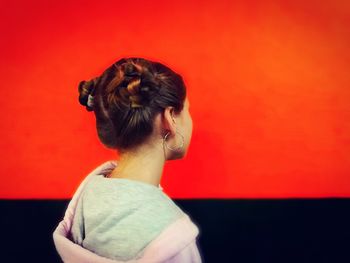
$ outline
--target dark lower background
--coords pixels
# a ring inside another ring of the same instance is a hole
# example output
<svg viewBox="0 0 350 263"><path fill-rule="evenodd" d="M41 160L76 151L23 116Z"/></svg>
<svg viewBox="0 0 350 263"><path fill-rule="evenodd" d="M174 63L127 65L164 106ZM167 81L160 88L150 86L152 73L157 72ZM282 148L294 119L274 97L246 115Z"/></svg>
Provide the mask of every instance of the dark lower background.
<svg viewBox="0 0 350 263"><path fill-rule="evenodd" d="M209 199L174 200L192 219L196 223L200 230L198 245L205 263L237 262L292 262L296 263L305 262L345 262L350 263L350 198L327 198L325 199ZM52 232L63 216L69 200L0 200L1 246L0 262L60 262L52 241Z"/></svg>

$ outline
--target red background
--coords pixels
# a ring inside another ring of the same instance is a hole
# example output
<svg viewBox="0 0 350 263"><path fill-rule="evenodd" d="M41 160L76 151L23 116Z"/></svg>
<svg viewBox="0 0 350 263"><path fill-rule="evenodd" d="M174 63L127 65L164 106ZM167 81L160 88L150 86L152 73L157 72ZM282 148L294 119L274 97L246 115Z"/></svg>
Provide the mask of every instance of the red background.
<svg viewBox="0 0 350 263"><path fill-rule="evenodd" d="M93 115L79 105L77 87L79 82L96 76L118 59L125 56L138 56L160 61L182 74L187 85L194 125L192 140L187 157L182 160L167 162L161 184L167 193L174 198L264 198L350 196L350 73L350 4L346 1L230 1L73 1L35 1L1 1L0 13L1 91L0 101L2 127L0 131L1 175L0 198L69 198L85 175L104 161L118 158L116 153L103 147L97 138Z"/></svg>

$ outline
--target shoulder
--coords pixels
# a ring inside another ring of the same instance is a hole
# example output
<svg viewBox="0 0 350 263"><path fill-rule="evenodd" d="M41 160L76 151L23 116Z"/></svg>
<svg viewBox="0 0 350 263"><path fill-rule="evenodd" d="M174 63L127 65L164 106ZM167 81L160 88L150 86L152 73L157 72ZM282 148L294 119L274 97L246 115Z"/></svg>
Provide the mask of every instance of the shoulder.
<svg viewBox="0 0 350 263"><path fill-rule="evenodd" d="M171 218L177 218L183 215L182 211L173 201L170 197L159 188L154 186L132 180L124 179L108 179L101 176L97 176L88 183L83 194L84 211L98 211L102 214L113 214L121 217L131 211L135 214L143 215L149 217L143 217L139 219L147 222L147 218L158 216L159 220Z"/></svg>
<svg viewBox="0 0 350 263"><path fill-rule="evenodd" d="M125 260L132 258L171 224L176 221L184 215L182 211L163 191L141 184L127 180L111 181L107 179L96 178L87 185L83 198L83 212L85 233L84 246L93 250L98 250L101 255L112 258Z"/></svg>

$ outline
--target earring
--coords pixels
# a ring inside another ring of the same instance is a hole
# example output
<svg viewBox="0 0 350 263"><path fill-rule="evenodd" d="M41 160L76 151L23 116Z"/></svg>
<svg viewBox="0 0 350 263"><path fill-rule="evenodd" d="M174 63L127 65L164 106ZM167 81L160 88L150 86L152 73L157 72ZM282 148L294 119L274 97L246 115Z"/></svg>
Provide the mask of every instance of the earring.
<svg viewBox="0 0 350 263"><path fill-rule="evenodd" d="M169 147L166 142L166 140L168 136L171 133L169 132L164 136L163 141L163 146L165 143L165 145L169 150L176 151L180 149L184 146L184 137L180 132L176 131L176 133L177 133L181 136L182 140L181 145L176 148Z"/></svg>

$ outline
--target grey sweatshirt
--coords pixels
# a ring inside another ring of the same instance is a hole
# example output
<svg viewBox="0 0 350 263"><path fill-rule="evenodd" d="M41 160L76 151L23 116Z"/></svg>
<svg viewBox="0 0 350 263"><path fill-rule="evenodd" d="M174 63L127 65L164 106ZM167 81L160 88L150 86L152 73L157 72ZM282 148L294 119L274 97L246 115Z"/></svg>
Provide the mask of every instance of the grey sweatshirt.
<svg viewBox="0 0 350 263"><path fill-rule="evenodd" d="M74 242L97 254L108 258L125 261L136 258L142 254L143 249L165 229L169 225L184 215L184 212L163 192L161 187L157 187L153 185L134 180L122 178L106 178L102 175L97 175L88 182L81 197L78 201L77 208L75 213L71 232Z"/></svg>

